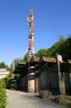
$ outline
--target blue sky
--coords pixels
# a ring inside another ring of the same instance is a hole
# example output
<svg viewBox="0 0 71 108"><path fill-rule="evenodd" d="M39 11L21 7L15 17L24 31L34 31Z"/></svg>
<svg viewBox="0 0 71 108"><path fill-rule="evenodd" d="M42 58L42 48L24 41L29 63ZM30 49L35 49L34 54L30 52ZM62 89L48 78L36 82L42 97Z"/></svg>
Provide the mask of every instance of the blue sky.
<svg viewBox="0 0 71 108"><path fill-rule="evenodd" d="M35 48L35 52L36 52L41 48L48 48L52 46L56 41L58 41L60 36L63 35L66 39L71 33L71 0L0 0L0 61L4 61L6 64L10 65L15 58L22 58L24 55L28 50L28 23L26 19L29 14L29 10L32 9L33 9L34 13L34 17L35 17L34 21L35 27L35 44L34 42Z"/></svg>

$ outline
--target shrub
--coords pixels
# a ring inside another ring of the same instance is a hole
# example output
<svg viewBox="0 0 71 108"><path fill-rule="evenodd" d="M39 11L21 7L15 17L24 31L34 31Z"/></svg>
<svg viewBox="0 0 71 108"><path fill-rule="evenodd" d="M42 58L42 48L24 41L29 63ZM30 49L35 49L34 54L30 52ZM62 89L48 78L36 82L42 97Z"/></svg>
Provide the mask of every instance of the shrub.
<svg viewBox="0 0 71 108"><path fill-rule="evenodd" d="M68 108L71 108L71 101L68 101L67 104Z"/></svg>
<svg viewBox="0 0 71 108"><path fill-rule="evenodd" d="M6 106L6 96L5 85L4 81L0 81L0 108L5 108Z"/></svg>
<svg viewBox="0 0 71 108"><path fill-rule="evenodd" d="M65 106L65 108L71 108L71 96L62 96L60 95L56 97L55 100L57 102Z"/></svg>

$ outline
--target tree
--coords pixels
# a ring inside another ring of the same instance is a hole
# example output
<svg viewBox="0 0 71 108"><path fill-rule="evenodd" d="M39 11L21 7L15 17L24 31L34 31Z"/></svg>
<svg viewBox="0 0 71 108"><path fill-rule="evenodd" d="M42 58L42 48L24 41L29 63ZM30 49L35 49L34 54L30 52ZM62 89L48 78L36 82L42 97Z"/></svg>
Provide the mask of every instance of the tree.
<svg viewBox="0 0 71 108"><path fill-rule="evenodd" d="M67 39L63 38L65 37L61 35L59 38L59 41L65 41Z"/></svg>
<svg viewBox="0 0 71 108"><path fill-rule="evenodd" d="M26 53L23 58L22 60L24 63L28 62L28 53Z"/></svg>
<svg viewBox="0 0 71 108"><path fill-rule="evenodd" d="M8 68L8 67L3 61L1 62L0 63L0 68Z"/></svg>
<svg viewBox="0 0 71 108"><path fill-rule="evenodd" d="M71 36L70 36L66 39L65 40L62 36L59 41L54 44L53 46L48 49L40 49L35 55L39 57L45 56L45 55L49 57L55 57L56 56L56 52L57 53L62 55L64 60L71 59Z"/></svg>
<svg viewBox="0 0 71 108"><path fill-rule="evenodd" d="M59 47L59 51L63 56L64 60L71 59L71 37L70 37L66 39L63 45Z"/></svg>
<svg viewBox="0 0 71 108"><path fill-rule="evenodd" d="M47 50L45 49L41 49L35 54L38 58L39 57L47 56Z"/></svg>

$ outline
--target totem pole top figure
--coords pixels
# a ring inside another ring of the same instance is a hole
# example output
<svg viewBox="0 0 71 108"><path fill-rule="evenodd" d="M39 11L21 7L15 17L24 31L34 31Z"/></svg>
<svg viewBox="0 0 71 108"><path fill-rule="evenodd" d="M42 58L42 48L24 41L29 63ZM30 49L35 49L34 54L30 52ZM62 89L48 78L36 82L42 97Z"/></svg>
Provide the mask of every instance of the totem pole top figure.
<svg viewBox="0 0 71 108"><path fill-rule="evenodd" d="M27 19L28 22L32 22L34 20L33 11L34 10L30 10L30 13Z"/></svg>

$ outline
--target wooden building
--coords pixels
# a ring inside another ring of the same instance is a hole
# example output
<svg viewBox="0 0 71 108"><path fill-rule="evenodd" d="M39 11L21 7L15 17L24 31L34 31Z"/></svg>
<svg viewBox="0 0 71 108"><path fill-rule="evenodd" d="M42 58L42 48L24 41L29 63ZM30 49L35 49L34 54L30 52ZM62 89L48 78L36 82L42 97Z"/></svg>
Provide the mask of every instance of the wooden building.
<svg viewBox="0 0 71 108"><path fill-rule="evenodd" d="M19 74L19 77L17 79L17 87L20 91L21 90L28 92L35 92L46 91L50 91L51 93L56 95L60 94L64 94L71 95L71 63L60 63L60 71L59 73L58 66L56 59L49 59L45 60L45 59L41 61L34 61L24 64L21 63L17 65L14 71L14 74Z"/></svg>

